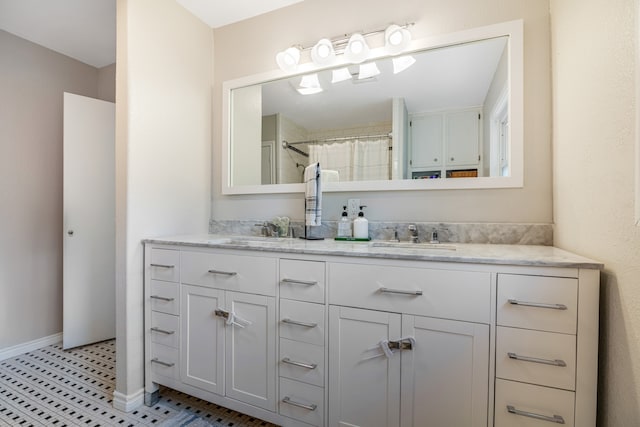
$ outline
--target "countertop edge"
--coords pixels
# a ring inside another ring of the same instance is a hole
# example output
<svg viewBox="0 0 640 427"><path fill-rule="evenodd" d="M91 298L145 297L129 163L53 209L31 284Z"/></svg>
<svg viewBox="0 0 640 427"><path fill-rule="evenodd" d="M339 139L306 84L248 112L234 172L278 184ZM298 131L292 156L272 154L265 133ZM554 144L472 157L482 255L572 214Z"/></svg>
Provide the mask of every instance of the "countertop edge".
<svg viewBox="0 0 640 427"><path fill-rule="evenodd" d="M323 241L308 241L292 239L274 240L252 240L250 245L231 242L221 242L216 240L237 238L246 240L247 236L222 235L195 235L191 236L181 236L150 238L141 240L143 244L177 245L192 247L228 249L264 252L293 253L314 255L343 256L352 257L461 263L522 266L573 268L603 270L604 264L561 249L550 246L520 245L467 244L455 244L456 250L436 253L428 249L418 249L375 247L365 242L337 242L328 239ZM349 248L341 247L349 244Z"/></svg>

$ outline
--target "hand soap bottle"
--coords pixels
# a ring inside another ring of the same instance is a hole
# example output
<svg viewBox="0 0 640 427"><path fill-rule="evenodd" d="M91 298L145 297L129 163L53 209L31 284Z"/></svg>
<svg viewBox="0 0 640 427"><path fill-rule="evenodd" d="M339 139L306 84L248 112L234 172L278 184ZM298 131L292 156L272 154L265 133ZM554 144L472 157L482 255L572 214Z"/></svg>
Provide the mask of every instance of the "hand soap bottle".
<svg viewBox="0 0 640 427"><path fill-rule="evenodd" d="M354 234L354 238L361 239L368 239L369 235L368 220L364 217L363 208L366 206L360 206L360 211L357 218L353 220L354 228L353 232Z"/></svg>
<svg viewBox="0 0 640 427"><path fill-rule="evenodd" d="M338 225L338 237L352 237L351 222L348 217L347 208L346 206L343 206L343 210L342 214L341 219Z"/></svg>

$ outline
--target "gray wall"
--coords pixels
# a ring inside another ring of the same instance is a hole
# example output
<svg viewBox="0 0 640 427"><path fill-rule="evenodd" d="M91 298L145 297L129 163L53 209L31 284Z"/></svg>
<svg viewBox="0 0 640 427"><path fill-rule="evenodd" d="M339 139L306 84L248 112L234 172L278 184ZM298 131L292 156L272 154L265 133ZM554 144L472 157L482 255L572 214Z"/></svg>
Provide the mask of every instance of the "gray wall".
<svg viewBox="0 0 640 427"><path fill-rule="evenodd" d="M0 30L0 283L0 350L62 332L62 279L63 103L63 91L91 97L99 97L99 71L95 68ZM105 71L103 79L106 89L109 72Z"/></svg>

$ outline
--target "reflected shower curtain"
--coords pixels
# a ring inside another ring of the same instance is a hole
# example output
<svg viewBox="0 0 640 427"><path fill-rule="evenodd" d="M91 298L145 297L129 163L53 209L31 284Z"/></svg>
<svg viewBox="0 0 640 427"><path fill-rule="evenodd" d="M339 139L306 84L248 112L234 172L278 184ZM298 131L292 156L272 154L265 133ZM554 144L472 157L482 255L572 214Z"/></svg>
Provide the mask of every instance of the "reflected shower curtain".
<svg viewBox="0 0 640 427"><path fill-rule="evenodd" d="M373 140L366 141L356 140L353 147L353 181L386 180L389 179L389 141L386 137L385 139Z"/></svg>
<svg viewBox="0 0 640 427"><path fill-rule="evenodd" d="M329 144L323 144L311 145L309 151L310 163L319 162L324 170L336 170L339 174L339 181L389 180L389 138L383 138L375 140L358 140Z"/></svg>
<svg viewBox="0 0 640 427"><path fill-rule="evenodd" d="M314 144L309 146L309 158L310 164L319 162L323 170L334 170L338 172L339 176L339 181L351 181L353 176L352 163L352 142L348 141L343 143L325 144Z"/></svg>

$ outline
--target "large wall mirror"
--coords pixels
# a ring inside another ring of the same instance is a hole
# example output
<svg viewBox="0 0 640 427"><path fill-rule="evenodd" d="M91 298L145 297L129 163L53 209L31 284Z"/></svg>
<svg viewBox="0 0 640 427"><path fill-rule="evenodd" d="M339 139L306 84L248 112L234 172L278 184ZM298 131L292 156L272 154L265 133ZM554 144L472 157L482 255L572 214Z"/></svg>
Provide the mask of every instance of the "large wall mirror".
<svg viewBox="0 0 640 427"><path fill-rule="evenodd" d="M367 191L521 187L523 183L523 50L522 21L512 21L485 27L414 41L407 52L398 57L385 57L382 48L374 49L366 67L341 62L331 68L320 69L308 63L300 67L298 75L285 75L277 71L226 82L223 86L223 194L304 192L302 177L305 166L319 161L323 170L323 191Z"/></svg>

